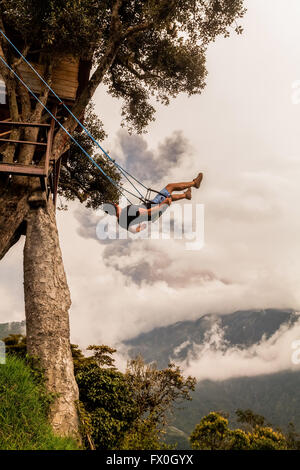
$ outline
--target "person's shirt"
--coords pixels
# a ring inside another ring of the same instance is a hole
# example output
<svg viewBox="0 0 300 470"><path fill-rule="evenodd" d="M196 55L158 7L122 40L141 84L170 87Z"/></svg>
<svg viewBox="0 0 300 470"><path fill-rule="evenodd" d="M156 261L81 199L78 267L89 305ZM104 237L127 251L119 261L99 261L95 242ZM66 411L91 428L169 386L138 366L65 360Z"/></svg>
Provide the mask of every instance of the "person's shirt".
<svg viewBox="0 0 300 470"><path fill-rule="evenodd" d="M122 209L118 221L119 225L127 230L134 225L137 225L143 222L149 221L153 222L159 218L168 206L167 204L162 205L159 211L154 214L148 213L140 213L140 209L144 209L148 210L158 205L156 204L147 203L143 205L129 205Z"/></svg>

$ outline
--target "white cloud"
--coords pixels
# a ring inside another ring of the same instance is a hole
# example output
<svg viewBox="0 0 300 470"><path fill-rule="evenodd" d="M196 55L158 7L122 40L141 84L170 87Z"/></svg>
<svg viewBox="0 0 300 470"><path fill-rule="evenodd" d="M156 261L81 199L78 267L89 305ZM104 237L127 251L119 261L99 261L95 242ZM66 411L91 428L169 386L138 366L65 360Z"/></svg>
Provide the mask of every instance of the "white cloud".
<svg viewBox="0 0 300 470"><path fill-rule="evenodd" d="M0 269L0 322L5 322L20 321L24 320L24 301L23 290L22 259L22 255L24 240L24 236L13 249L9 251L3 260L1 260Z"/></svg>
<svg viewBox="0 0 300 470"><path fill-rule="evenodd" d="M283 324L272 336L267 339L264 336L259 343L247 348L232 346L224 339L224 332L216 322L206 334L203 344L194 344L186 359L179 364L183 369L185 374L194 376L199 380L224 380L235 377L264 375L286 370L300 370L299 365L295 365L292 360L292 354L294 353L293 342L300 338L300 318L292 327L288 324Z"/></svg>

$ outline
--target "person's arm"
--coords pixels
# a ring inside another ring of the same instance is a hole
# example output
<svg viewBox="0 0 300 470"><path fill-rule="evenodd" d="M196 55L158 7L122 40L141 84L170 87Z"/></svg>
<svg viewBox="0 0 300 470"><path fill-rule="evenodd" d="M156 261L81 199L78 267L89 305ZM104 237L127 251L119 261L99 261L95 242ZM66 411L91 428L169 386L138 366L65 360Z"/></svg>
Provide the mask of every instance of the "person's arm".
<svg viewBox="0 0 300 470"><path fill-rule="evenodd" d="M140 208L139 211L140 215L143 215L148 214L146 215L154 214L159 211L162 206L166 204L171 205L172 200L170 196L163 201L163 202L158 205L156 205L153 207L152 207L149 209Z"/></svg>

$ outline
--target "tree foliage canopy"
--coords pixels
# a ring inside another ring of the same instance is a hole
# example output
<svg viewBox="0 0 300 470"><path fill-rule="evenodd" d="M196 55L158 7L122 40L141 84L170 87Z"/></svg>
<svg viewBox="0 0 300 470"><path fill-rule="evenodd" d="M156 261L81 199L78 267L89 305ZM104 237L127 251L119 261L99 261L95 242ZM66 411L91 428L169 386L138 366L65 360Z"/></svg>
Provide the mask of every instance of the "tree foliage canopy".
<svg viewBox="0 0 300 470"><path fill-rule="evenodd" d="M156 101L166 104L180 93L191 95L199 93L203 90L207 73L205 59L207 46L219 36L228 36L231 29L241 34L242 28L236 23L245 13L242 0L134 0L45 0L39 3L32 0L0 0L1 26L23 51L28 58L38 54L39 60L47 64L46 78L51 81L51 65L63 54L71 54L93 62L93 72L88 83L78 96L73 107L74 113L81 118L96 89L102 82L110 95L123 101L122 112L123 124L133 131L142 132L154 118ZM76 198L92 207L98 207L104 200L111 201L119 197L109 183L104 184L103 176L91 169L90 165L79 161L78 151L71 145L71 154L68 165L64 164L61 191L67 198ZM12 85L12 77L4 73L8 88L11 110L15 119L25 114L39 117L29 105L25 90L22 91L22 105L17 111L14 96L16 84ZM65 142L63 131L59 129L54 140L54 158L58 158L70 145ZM2 51L10 64L18 70L19 58L1 37ZM70 116L63 125L81 141L86 139L76 128L76 124ZM104 157L95 156L102 165L110 166ZM104 135L101 125L96 135L100 140ZM42 98L47 103L47 90ZM91 151L91 144L84 142ZM39 114L44 112L39 108Z"/></svg>
<svg viewBox="0 0 300 470"><path fill-rule="evenodd" d="M68 155L63 164L61 170L59 190L59 194L69 200L77 200L89 207L96 209L101 206L104 202L118 202L120 194L119 190L112 184L107 179L91 161L84 155L79 147L72 141ZM89 154L93 156L94 161L103 169L108 176L114 180L117 184L121 184L121 176L118 170L108 158L98 153L99 149L88 136L88 135L80 130L76 129L73 135L77 141ZM105 134L102 123L93 110L93 106L89 104L85 112L84 125L95 139L100 141L104 138Z"/></svg>
<svg viewBox="0 0 300 470"><path fill-rule="evenodd" d="M238 420L247 426L247 430L239 429L230 429L227 418L220 413L216 412L212 412L202 418L200 422L195 428L190 437L190 441L193 449L202 450L287 450L290 445L296 446L296 441L289 440L280 430L275 430L271 427L265 424L265 418L259 415L255 415L251 410L237 410Z"/></svg>
<svg viewBox="0 0 300 470"><path fill-rule="evenodd" d="M167 447L161 439L170 414L177 403L190 399L190 391L194 389L195 379L191 377L185 378L179 369L171 363L167 369L159 370L154 364L146 365L141 357L129 361L125 375L115 368L113 354L116 350L104 345L98 346L93 345L87 348L93 352L93 356L85 358L77 346L73 345L72 349L75 367L76 377L80 392L81 410L82 417L86 424L85 432L97 449L122 449L126 450L151 449L159 449Z"/></svg>

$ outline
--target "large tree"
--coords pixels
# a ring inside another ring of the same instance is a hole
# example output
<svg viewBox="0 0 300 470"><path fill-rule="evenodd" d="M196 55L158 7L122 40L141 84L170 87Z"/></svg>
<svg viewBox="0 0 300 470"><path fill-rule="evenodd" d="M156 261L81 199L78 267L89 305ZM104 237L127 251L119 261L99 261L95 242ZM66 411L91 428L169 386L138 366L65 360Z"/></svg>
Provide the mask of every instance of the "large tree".
<svg viewBox="0 0 300 470"><path fill-rule="evenodd" d="M191 95L200 93L204 87L206 78L205 57L207 46L220 35L227 37L231 28L240 34L241 29L236 22L244 13L242 0L48 0L38 3L33 0L0 0L0 26L22 50L29 59L34 53L44 65L44 78L51 83L53 66L61 54L70 54L93 61L92 73L87 84L79 93L72 107L73 113L82 119L98 86L103 83L111 97L123 99L122 115L123 124L133 131L141 132L154 117L153 97L165 105L181 92ZM71 302L60 250L53 204L31 206L30 200L38 187L35 179L26 177L0 177L0 260L22 235L26 234L24 254L24 277L28 353L39 357L45 369L49 389L59 394L52 408L51 418L54 429L62 433L77 432L77 416L74 402L78 396L73 371L69 340L69 324L68 313ZM62 129L57 129L54 138L52 158L56 160L70 148L69 159L64 162L60 192L68 198L76 198L92 207L97 207L106 200L115 200L119 193L79 155ZM28 92L1 62L0 71L6 85L10 112L13 121L47 122L48 116L41 104L32 100ZM16 151L15 145L5 144L0 150L4 162L16 162L29 164L36 159L35 146L23 145ZM0 43L0 53L14 70L22 76L21 59L2 37ZM11 138L35 141L38 136L38 128L16 129L11 132ZM77 137L86 140L78 130L76 121L70 115L64 122L64 127L72 134L77 133ZM49 90L44 86L39 100L46 105L49 101ZM104 158L97 157L117 180L119 176ZM90 128L95 130L95 117L88 113L84 116ZM90 152L94 147L86 141Z"/></svg>

